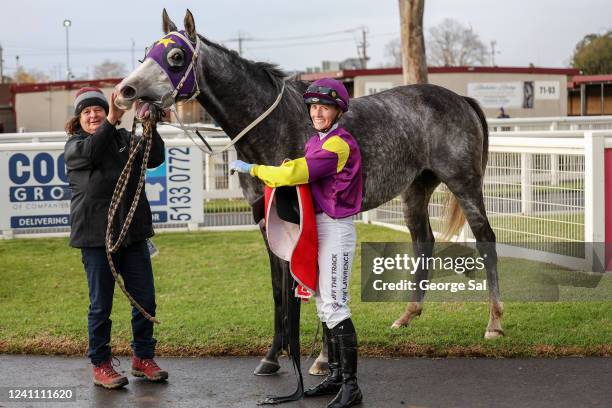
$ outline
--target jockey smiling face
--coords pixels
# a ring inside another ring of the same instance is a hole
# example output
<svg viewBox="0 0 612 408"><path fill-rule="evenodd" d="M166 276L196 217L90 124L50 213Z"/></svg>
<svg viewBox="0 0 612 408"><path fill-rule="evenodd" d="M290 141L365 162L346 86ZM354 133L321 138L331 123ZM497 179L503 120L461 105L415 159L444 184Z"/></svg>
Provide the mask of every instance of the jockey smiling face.
<svg viewBox="0 0 612 408"><path fill-rule="evenodd" d="M317 131L324 132L329 129L330 129L340 116L343 112L336 106L324 104L314 103L310 105L309 113L314 127Z"/></svg>

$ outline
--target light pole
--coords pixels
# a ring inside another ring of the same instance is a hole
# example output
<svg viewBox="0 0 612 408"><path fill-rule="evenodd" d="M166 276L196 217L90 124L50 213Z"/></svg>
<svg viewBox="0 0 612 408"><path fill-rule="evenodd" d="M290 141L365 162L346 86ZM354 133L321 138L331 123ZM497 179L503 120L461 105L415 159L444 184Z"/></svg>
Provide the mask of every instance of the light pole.
<svg viewBox="0 0 612 408"><path fill-rule="evenodd" d="M70 68L69 55L69 28L71 25L71 20L67 19L63 20L63 25L66 29L66 68L67 66L66 73L66 77L68 81L71 79L72 75Z"/></svg>

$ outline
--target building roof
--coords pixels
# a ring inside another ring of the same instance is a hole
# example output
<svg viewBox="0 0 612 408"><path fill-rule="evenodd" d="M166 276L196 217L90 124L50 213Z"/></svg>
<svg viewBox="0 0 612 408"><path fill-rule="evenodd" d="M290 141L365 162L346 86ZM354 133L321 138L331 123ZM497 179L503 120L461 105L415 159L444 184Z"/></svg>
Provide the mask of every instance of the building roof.
<svg viewBox="0 0 612 408"><path fill-rule="evenodd" d="M57 90L77 90L83 87L99 87L97 88L113 87L121 81L121 78L108 78L106 79L87 80L67 81L62 81L39 83L13 84L10 87L12 93L15 94L20 93L41 92Z"/></svg>
<svg viewBox="0 0 612 408"><path fill-rule="evenodd" d="M580 74L580 70L572 68L554 68L532 67L477 67L459 66L457 67L428 67L428 73L432 74L451 73L492 73L527 74L541 74L574 76ZM343 70L302 74L300 79L307 80L314 80L327 77L336 78L353 78L359 76L382 75L397 75L402 73L402 67L395 67L391 68L360 69L356 70Z"/></svg>
<svg viewBox="0 0 612 408"><path fill-rule="evenodd" d="M612 83L612 74L606 74L604 75L578 75L573 77L572 80L568 82L568 88L573 88L582 84L608 84Z"/></svg>

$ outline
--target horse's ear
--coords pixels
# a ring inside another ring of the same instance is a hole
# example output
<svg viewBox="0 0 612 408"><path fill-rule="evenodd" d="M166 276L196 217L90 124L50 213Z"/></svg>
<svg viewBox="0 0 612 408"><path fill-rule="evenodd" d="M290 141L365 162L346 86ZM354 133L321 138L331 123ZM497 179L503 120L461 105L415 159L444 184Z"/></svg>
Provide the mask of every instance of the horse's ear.
<svg viewBox="0 0 612 408"><path fill-rule="evenodd" d="M169 32L174 31L178 31L176 26L170 19L167 13L165 8L163 9L162 18L162 28L165 35Z"/></svg>
<svg viewBox="0 0 612 408"><path fill-rule="evenodd" d="M194 18L192 14L189 9L187 9L184 21L184 25L185 31L188 37L192 42L196 42L197 38L197 33L196 31Z"/></svg>

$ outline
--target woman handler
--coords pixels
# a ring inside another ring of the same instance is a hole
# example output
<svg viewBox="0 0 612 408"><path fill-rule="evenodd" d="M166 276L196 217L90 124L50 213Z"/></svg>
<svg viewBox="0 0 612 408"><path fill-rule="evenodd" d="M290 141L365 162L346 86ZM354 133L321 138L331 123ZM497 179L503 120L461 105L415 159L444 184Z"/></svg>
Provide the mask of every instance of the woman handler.
<svg viewBox="0 0 612 408"><path fill-rule="evenodd" d="M309 111L313 126L318 131L307 142L304 149L304 157L284 162L281 166L270 166L251 164L238 160L229 165L234 170L257 177L270 187L310 184L315 209L318 235L318 264L319 268L318 291L315 297L318 315L323 324L328 350L330 373L320 384L306 391L306 397L337 394L328 406L333 408L348 407L359 404L363 397L356 380L357 358L357 340L349 306L349 283L356 242L355 226L351 217L360 211L362 196L361 156L357 142L347 130L338 126L338 119L348 110L349 96L343 84L335 79L319 79L309 86L303 96Z"/></svg>
<svg viewBox="0 0 612 408"><path fill-rule="evenodd" d="M107 213L115 186L129 155L130 132L116 127L125 112L114 105L114 93L110 105L101 90L97 88L82 88L77 92L75 102L75 116L67 122L66 128L69 138L65 146L65 159L72 196L70 210L71 233L69 245L81 249L82 259L88 282L90 303L88 317L89 357L93 366L93 383L108 388L120 388L128 383L127 378L116 372L112 363L110 343L112 323L110 319L115 281L108 264L105 248L105 240ZM146 240L153 235L151 211L143 189L133 219L122 246L113 256L113 261L123 278L127 290L148 313L154 316L156 307L153 277L150 256ZM156 341L153 337L153 324L134 308L131 319L133 339L131 345L134 355L132 359L132 375L158 381L168 378L168 373L160 369L153 359ZM164 143L158 133L154 132L148 165L149 169L164 163ZM138 181L132 177L127 187L124 200L119 207L116 231L120 230L119 222L124 219L134 198ZM136 159L133 172L139 173L143 155ZM148 106L141 106L138 115L144 118L148 113Z"/></svg>

